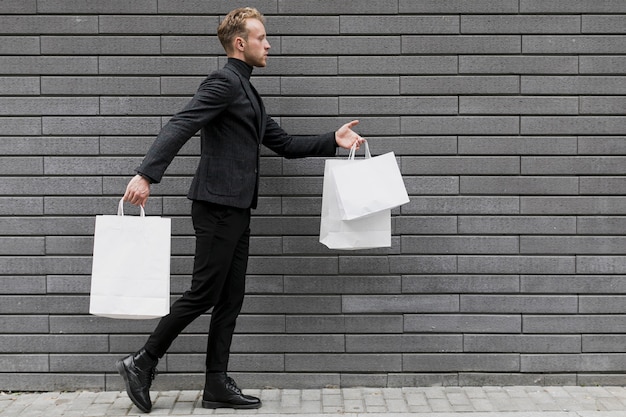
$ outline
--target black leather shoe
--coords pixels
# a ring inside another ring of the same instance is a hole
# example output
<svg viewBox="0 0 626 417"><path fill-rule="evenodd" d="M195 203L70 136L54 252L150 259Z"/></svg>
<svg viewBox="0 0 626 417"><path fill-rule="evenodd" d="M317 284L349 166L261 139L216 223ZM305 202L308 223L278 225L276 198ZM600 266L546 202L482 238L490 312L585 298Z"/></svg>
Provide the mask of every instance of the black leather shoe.
<svg viewBox="0 0 626 417"><path fill-rule="evenodd" d="M133 403L142 411L146 413L150 413L152 405L149 390L157 372L156 367L158 360L151 359L145 350L142 349L136 353L130 355L116 362L116 366L119 373L123 378L125 383L127 393Z"/></svg>
<svg viewBox="0 0 626 417"><path fill-rule="evenodd" d="M258 408L262 405L260 399L252 396L242 394L241 390L237 386L234 380L227 376L225 372L207 373L206 378L206 382L203 395L202 407L209 409L223 408L244 409L249 409Z"/></svg>

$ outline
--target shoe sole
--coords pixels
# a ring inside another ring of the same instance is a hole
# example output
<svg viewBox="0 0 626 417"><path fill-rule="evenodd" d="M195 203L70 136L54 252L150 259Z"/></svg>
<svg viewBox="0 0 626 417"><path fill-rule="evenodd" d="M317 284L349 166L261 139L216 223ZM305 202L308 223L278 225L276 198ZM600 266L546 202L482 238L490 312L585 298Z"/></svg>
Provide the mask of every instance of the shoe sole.
<svg viewBox="0 0 626 417"><path fill-rule="evenodd" d="M116 364L117 371L122 377L124 381L127 393L133 404L143 412L150 413L151 409L146 408L139 404L138 404L137 400L132 393L130 389L130 384L128 379L127 372L122 360L118 360Z"/></svg>
<svg viewBox="0 0 626 417"><path fill-rule="evenodd" d="M225 408L238 409L255 409L261 407L261 402L253 404L234 404L230 403L220 402L207 401L203 400L202 403L202 408L209 409Z"/></svg>

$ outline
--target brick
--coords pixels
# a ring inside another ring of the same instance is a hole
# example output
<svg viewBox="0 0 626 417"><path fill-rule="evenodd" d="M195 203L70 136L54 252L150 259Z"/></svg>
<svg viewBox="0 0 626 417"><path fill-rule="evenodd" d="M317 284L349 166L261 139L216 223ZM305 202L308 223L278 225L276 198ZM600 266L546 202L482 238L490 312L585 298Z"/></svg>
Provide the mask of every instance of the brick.
<svg viewBox="0 0 626 417"><path fill-rule="evenodd" d="M230 0L221 0L213 1L209 4L202 0L188 0L181 2L178 0L160 0L158 3L158 12L162 14L225 14L232 10L234 6ZM278 12L276 0L258 0L253 3L262 13L273 14Z"/></svg>
<svg viewBox="0 0 626 417"><path fill-rule="evenodd" d="M314 333L325 334L339 333L341 334L346 332L344 316L340 315L301 316L295 316L291 315L286 318L286 332L299 334L306 333Z"/></svg>
<svg viewBox="0 0 626 417"><path fill-rule="evenodd" d="M541 34L545 33L549 34L566 33L580 33L581 21L580 16L522 15L461 15L461 34L472 33L485 34L485 33L504 34Z"/></svg>
<svg viewBox="0 0 626 417"><path fill-rule="evenodd" d="M0 255L43 255L45 251L44 248L44 239L35 237L0 237Z"/></svg>
<svg viewBox="0 0 626 417"><path fill-rule="evenodd" d="M580 299L580 303L579 312L582 314L619 314L623 312L626 301L626 297L612 295L608 296L604 295L584 295L579 297Z"/></svg>
<svg viewBox="0 0 626 417"><path fill-rule="evenodd" d="M67 16L22 15L20 16L0 16L0 33L5 34L32 34L36 35L65 33L66 34L94 34L98 33L98 16L77 16L79 15Z"/></svg>
<svg viewBox="0 0 626 417"><path fill-rule="evenodd" d="M565 195L578 193L579 182L576 178L568 177L542 177L538 176L506 177L484 176L461 177L460 190L461 194L470 194L529 195Z"/></svg>
<svg viewBox="0 0 626 417"><path fill-rule="evenodd" d="M319 134L322 132L327 132L334 131L342 125L351 120L344 117L340 118L328 117L297 117L282 117L280 124L284 130L293 135ZM400 117L363 117L359 118L360 122L358 130L361 135L369 136L380 135L395 135L400 134Z"/></svg>
<svg viewBox="0 0 626 417"><path fill-rule="evenodd" d="M40 81L39 77L22 77L4 76L0 76L0 88L5 95L38 95L40 92Z"/></svg>
<svg viewBox="0 0 626 417"><path fill-rule="evenodd" d="M582 15L582 33L626 33L626 20L624 15Z"/></svg>
<svg viewBox="0 0 626 417"><path fill-rule="evenodd" d="M625 337L621 335L582 335L582 353L589 353L604 352L623 353L623 346L626 341Z"/></svg>
<svg viewBox="0 0 626 417"><path fill-rule="evenodd" d="M318 355L306 354L285 354L285 369L289 372L359 372L367 371L372 372L397 372L402 370L403 366L403 362L402 355L398 354L322 354Z"/></svg>
<svg viewBox="0 0 626 417"><path fill-rule="evenodd" d="M252 372L279 372L284 371L284 359L282 354L231 354L229 360L229 372L245 371ZM204 354L195 355L183 354L168 354L167 361L167 372L199 372L204 373L206 369L204 363ZM178 402L188 402L183 400L179 397Z"/></svg>
<svg viewBox="0 0 626 417"><path fill-rule="evenodd" d="M211 57L111 57L105 56L98 59L98 74L108 75L205 75L217 69L217 58Z"/></svg>
<svg viewBox="0 0 626 417"><path fill-rule="evenodd" d="M554 137L495 136L459 136L458 141L458 150L459 154L493 155L525 155L576 154L579 149L577 138L573 136Z"/></svg>
<svg viewBox="0 0 626 417"><path fill-rule="evenodd" d="M117 213L117 208L121 195L114 197L100 197L94 196L76 197L62 197L46 196L44 200L45 214L49 216L72 215L75 217L88 215L93 216L103 214L110 214L112 215ZM151 198L145 208L146 215L159 215L162 211L162 205L160 199L156 198ZM140 211L126 203L124 210L125 214L130 215L138 215Z"/></svg>
<svg viewBox="0 0 626 417"><path fill-rule="evenodd" d="M623 114L626 110L626 104L624 104L624 100L614 96L607 97L585 96L580 98L580 114Z"/></svg>
<svg viewBox="0 0 626 417"><path fill-rule="evenodd" d="M53 390L64 391L87 390L93 390L97 391L104 390L104 377L100 375L89 374L85 375L77 374L33 373L9 373L0 375L0 385L11 391L44 391Z"/></svg>
<svg viewBox="0 0 626 417"><path fill-rule="evenodd" d="M79 293L85 294L90 292L90 278L87 276L71 276L59 275L57 276L50 276L46 277L46 292L49 294L58 294Z"/></svg>
<svg viewBox="0 0 626 417"><path fill-rule="evenodd" d="M20 314L4 315L0 316L0 329L3 334L0 338L4 338L7 334L14 333L16 329L20 329L22 334L27 333L27 334L34 333L48 333L49 329L48 320L48 315L36 315L31 312L27 315L18 315Z"/></svg>
<svg viewBox="0 0 626 417"><path fill-rule="evenodd" d="M554 335L478 335L466 335L464 338L464 351L469 352L519 353L581 353L581 337L577 335Z"/></svg>
<svg viewBox="0 0 626 417"><path fill-rule="evenodd" d="M41 175L43 172L43 160L39 157L20 157L13 156L9 157L0 157L0 175L12 176L13 175Z"/></svg>
<svg viewBox="0 0 626 417"><path fill-rule="evenodd" d="M97 74L98 70L98 57L65 57L43 56L25 56L23 57L0 57L0 73L19 75L23 74L34 75L69 75L78 74L82 75Z"/></svg>
<svg viewBox="0 0 626 417"><path fill-rule="evenodd" d="M626 269L626 257L622 256L578 256L576 262L577 272L584 274L623 274Z"/></svg>
<svg viewBox="0 0 626 417"><path fill-rule="evenodd" d="M308 34L312 35L319 34L340 34L340 20L339 16L273 16L266 21L266 28L267 32L273 35L303 35Z"/></svg>
<svg viewBox="0 0 626 417"><path fill-rule="evenodd" d="M522 320L520 315L466 314L406 314L404 321L404 331L416 333L501 333L517 333L521 331L522 327Z"/></svg>
<svg viewBox="0 0 626 417"><path fill-rule="evenodd" d="M3 36L0 46L0 54L5 55L37 55L40 51L40 42L39 38L34 36L30 37L24 36L16 37L18 36Z"/></svg>
<svg viewBox="0 0 626 417"><path fill-rule="evenodd" d="M395 227L394 231L401 232L407 234L454 234L457 230L457 220L455 216L419 216L403 215L395 218Z"/></svg>
<svg viewBox="0 0 626 417"><path fill-rule="evenodd" d="M100 34L156 34L156 35L173 33L178 34L184 34L199 35L201 34L214 35L219 24L219 20L217 16L195 16L147 15L142 16L132 15L120 15L108 16L104 15L99 17L99 22L98 29ZM123 36L127 39L133 39L129 36Z"/></svg>
<svg viewBox="0 0 626 417"><path fill-rule="evenodd" d="M402 254L414 254L482 254L486 253L491 254L504 254L519 253L519 248L518 239L515 237L495 237L473 236L402 236Z"/></svg>
<svg viewBox="0 0 626 417"><path fill-rule="evenodd" d="M389 259L385 256L351 256L347 257L339 257L339 272L342 274L385 274L389 273Z"/></svg>
<svg viewBox="0 0 626 417"><path fill-rule="evenodd" d="M493 372L497 370L500 372L515 372L519 371L519 355L515 354L481 354L463 353L451 354L403 354L403 371L416 372L458 372L463 371L467 372L474 371Z"/></svg>
<svg viewBox="0 0 626 417"><path fill-rule="evenodd" d="M463 341L461 335L346 335L346 353L371 353L378 352L401 353L432 352L459 352L463 351Z"/></svg>
<svg viewBox="0 0 626 417"><path fill-rule="evenodd" d="M578 153L584 155L584 154L593 155L601 155L605 154L609 155L613 154L622 155L626 149L626 137L602 136L582 136L578 138Z"/></svg>
<svg viewBox="0 0 626 417"><path fill-rule="evenodd" d="M441 175L445 174L456 175L487 174L493 174L497 173L503 175L519 173L519 158L515 157L444 157L402 157L402 173L406 175L429 175L436 174Z"/></svg>
<svg viewBox="0 0 626 417"><path fill-rule="evenodd" d="M559 293L584 294L607 293L615 294L626 293L626 281L622 276L581 275L551 276L545 275L529 275L521 277L521 287L523 292L536 293Z"/></svg>
<svg viewBox="0 0 626 417"><path fill-rule="evenodd" d="M515 275L439 275L435 276L421 275L406 275L402 277L402 293L506 293L515 293L519 292L519 276Z"/></svg>
<svg viewBox="0 0 626 417"><path fill-rule="evenodd" d="M64 13L115 14L129 14L138 13L143 14L152 13L156 13L157 9L157 0L139 0L130 4L122 0L113 0L109 2L103 3L96 0L79 1L75 0L38 0L37 9L38 13L53 13L55 14Z"/></svg>
<svg viewBox="0 0 626 417"><path fill-rule="evenodd" d="M161 36L161 54L166 55L216 55L223 54L224 50L216 36Z"/></svg>
<svg viewBox="0 0 626 417"><path fill-rule="evenodd" d="M364 0L357 3L340 3L330 0L314 0L304 3L298 2L294 2L287 0L278 0L278 12L281 14L291 14L295 15L304 14L315 14L322 10L329 14L361 14L366 9L368 13L375 14L391 14L399 12L396 0Z"/></svg>
<svg viewBox="0 0 626 417"><path fill-rule="evenodd" d="M417 2L409 0L400 0L399 5L399 9L400 13L457 13L465 14L482 13L518 13L518 2L513 0L495 1L497 0L479 0L468 2L461 0L455 0L443 2L435 0L428 0Z"/></svg>
<svg viewBox="0 0 626 417"><path fill-rule="evenodd" d="M247 314L253 313L256 314L270 313L274 314L279 313L294 313L301 314L305 313L316 314L326 314L339 313L341 300L339 296L248 296L244 302L243 312Z"/></svg>
<svg viewBox="0 0 626 417"><path fill-rule="evenodd" d="M553 295L473 295L461 294L461 311L474 314L483 313L497 313L512 314L516 313L525 314L574 314L578 312L578 297L574 295L570 296Z"/></svg>
<svg viewBox="0 0 626 417"><path fill-rule="evenodd" d="M580 194L605 195L622 195L626 190L626 183L623 177L580 177Z"/></svg>
<svg viewBox="0 0 626 417"><path fill-rule="evenodd" d="M626 90L626 77L612 76L521 76L521 94L528 94L597 94L618 95L623 94ZM603 133L595 131L595 133Z"/></svg>
<svg viewBox="0 0 626 417"><path fill-rule="evenodd" d="M553 355L548 354L544 355L521 355L521 368L522 372L552 372L556 369L567 372L587 372L591 371L602 372L609 372L610 370L623 369L626 367L626 355L614 354L591 354Z"/></svg>
<svg viewBox="0 0 626 417"><path fill-rule="evenodd" d="M39 217L31 218L14 216L10 221L4 222L3 228L3 232L8 235L18 235L22 236L31 235L40 235L44 234L48 235L69 234L89 234L93 235L94 222L94 218L69 218L57 217L47 218Z"/></svg>
<svg viewBox="0 0 626 417"><path fill-rule="evenodd" d="M563 234L575 234L577 230L577 217L550 216L459 216L458 221L458 232L464 234L512 234L539 235L548 234L552 235Z"/></svg>
<svg viewBox="0 0 626 417"><path fill-rule="evenodd" d="M340 114L338 99L329 97L285 97L275 98L271 97L263 101L269 115L292 115L296 116L309 115L313 115L332 116Z"/></svg>
<svg viewBox="0 0 626 417"><path fill-rule="evenodd" d="M580 56L580 74L622 74L621 70L626 62L626 57L622 56ZM609 91L607 94L611 94Z"/></svg>
<svg viewBox="0 0 626 417"><path fill-rule="evenodd" d="M0 153L4 155L41 155L44 148L47 155L75 154L90 155L94 155L98 153L98 137L73 137L69 138L63 137L3 137L0 143Z"/></svg>
<svg viewBox="0 0 626 417"><path fill-rule="evenodd" d="M314 57L301 56L294 60L292 57L271 56L266 68L256 68L251 79L252 83L262 96L266 94L280 94L280 78L272 76L286 76L291 75L295 76L308 75L324 76L325 75L338 75L338 70L337 57L329 56L312 56Z"/></svg>
<svg viewBox="0 0 626 417"><path fill-rule="evenodd" d="M485 256L476 255L470 256L464 255L458 257L458 272L462 273L513 274L532 274L543 273L564 274L573 273L576 269L576 261L574 257L568 256Z"/></svg>
<svg viewBox="0 0 626 417"><path fill-rule="evenodd" d="M5 14L13 14L36 13L37 11L37 0L5 0L0 6L0 13Z"/></svg>
<svg viewBox="0 0 626 417"><path fill-rule="evenodd" d="M617 156L597 157L586 157L582 156L570 157L542 157L535 156L531 157L522 157L522 174L529 175L538 174L542 175L551 174L578 174L597 175L602 174L607 175L621 173L626 159Z"/></svg>
<svg viewBox="0 0 626 417"><path fill-rule="evenodd" d="M459 97L459 114L545 114L552 115L556 114L577 115L579 111L578 98L574 97L533 97L529 96L521 97L512 97L483 96L479 97Z"/></svg>
<svg viewBox="0 0 626 417"><path fill-rule="evenodd" d="M155 134L159 132L161 127L161 120L156 117L42 117L43 133L47 135L65 135L69 134L74 135L104 135L111 134L115 135L124 134Z"/></svg>
<svg viewBox="0 0 626 417"><path fill-rule="evenodd" d="M342 16L340 27L341 33L346 34L459 34L459 16L408 16L404 15L384 16L360 16Z"/></svg>
<svg viewBox="0 0 626 417"><path fill-rule="evenodd" d="M623 315L560 315L542 316L528 315L524 317L524 331L528 333L549 334L602 334L623 333L625 328L623 321Z"/></svg>
<svg viewBox="0 0 626 417"><path fill-rule="evenodd" d="M360 114L364 115L373 114L405 115L420 114L451 114L456 115L458 112L458 99L455 97L341 97L339 100L339 114ZM313 109L312 113L316 114Z"/></svg>
<svg viewBox="0 0 626 417"><path fill-rule="evenodd" d="M284 276L284 292L290 294L353 294L370 293L375 294L396 293L400 292L400 276L362 276L358 275L354 276L312 276Z"/></svg>
<svg viewBox="0 0 626 417"><path fill-rule="evenodd" d="M5 372L16 373L29 372L27 373L38 372L49 372L49 368L47 355L0 355L0 365Z"/></svg>
<svg viewBox="0 0 626 417"><path fill-rule="evenodd" d="M519 94L519 77L515 76L419 76L415 77L407 76L401 76L401 94L461 94L465 95L474 94Z"/></svg>
<svg viewBox="0 0 626 417"><path fill-rule="evenodd" d="M623 54L626 50L625 44L626 37L614 35L610 36L591 35L585 36L535 36L529 35L524 37L523 53L534 54L564 53L575 54Z"/></svg>
<svg viewBox="0 0 626 417"><path fill-rule="evenodd" d="M577 231L579 235L587 235L591 234L600 235L626 234L626 224L624 224L624 218L616 216L579 216L577 219Z"/></svg>
<svg viewBox="0 0 626 417"><path fill-rule="evenodd" d="M120 94L125 96L140 95L158 95L160 90L159 83L158 77L74 77L44 77L41 78L41 93L49 95L58 94L81 95L109 95Z"/></svg>
<svg viewBox="0 0 626 417"><path fill-rule="evenodd" d="M352 36L348 37L330 36L305 36L307 37L286 35L281 37L281 45L280 52L284 55L296 54L311 55L344 54L355 55L373 54L376 55L397 55L401 53L401 40L399 36Z"/></svg>
<svg viewBox="0 0 626 417"><path fill-rule="evenodd" d="M455 195L459 193L459 177L442 177L412 176L410 177L404 176L403 179L407 192L411 195L442 195L451 194Z"/></svg>
<svg viewBox="0 0 626 417"><path fill-rule="evenodd" d="M543 117L522 116L520 129L522 134L541 134L556 135L579 134L586 135L594 133L602 135L613 134L621 134L626 128L626 121L620 116L580 116L574 117L560 116L551 117L547 116Z"/></svg>
<svg viewBox="0 0 626 417"><path fill-rule="evenodd" d="M358 313L399 313L408 311L415 312L431 313L438 312L455 312L459 311L459 304L458 297L453 295L389 295L367 296L358 296L350 295L342 297L342 312L351 314Z"/></svg>
<svg viewBox="0 0 626 417"><path fill-rule="evenodd" d="M132 55L145 54L150 55L160 53L160 39L157 37L105 36L41 36L41 53L48 55L84 55L88 54L107 55Z"/></svg>
<svg viewBox="0 0 626 417"><path fill-rule="evenodd" d="M344 315L346 331L348 333L356 333L360 334L367 333L401 333L403 324L403 315L392 315L386 314L384 315Z"/></svg>
<svg viewBox="0 0 626 417"><path fill-rule="evenodd" d="M626 214L624 207L625 199L621 197L523 197L521 200L520 209L522 214L576 214L589 215Z"/></svg>
<svg viewBox="0 0 626 417"><path fill-rule="evenodd" d="M1 294L46 294L46 278L43 276L1 276L0 278Z"/></svg>
<svg viewBox="0 0 626 417"><path fill-rule="evenodd" d="M520 133L519 117L507 116L460 116L456 117L450 116L401 116L401 134L422 134L431 135L440 134L444 135L457 134L484 134L503 135ZM532 125L534 121L528 121L527 124ZM521 133L528 133L523 131Z"/></svg>
<svg viewBox="0 0 626 417"><path fill-rule="evenodd" d="M4 97L0 99L0 115L10 115L14 114L27 115L70 115L74 114L81 115L97 115L99 110L98 100L94 98L48 98L40 97L36 98L26 97Z"/></svg>
<svg viewBox="0 0 626 417"><path fill-rule="evenodd" d="M365 95L390 95L398 93L400 84L398 77L338 77L317 77L313 78L309 77L305 78L301 77L284 77L281 81L281 94L289 96L292 95L302 96L313 95L317 96L330 95L343 95L352 94L360 92Z"/></svg>
<svg viewBox="0 0 626 417"><path fill-rule="evenodd" d="M617 0L612 0L600 2L589 0L575 0L571 1L567 0L521 0L519 12L524 13L620 13L626 11L626 5Z"/></svg>
<svg viewBox="0 0 626 417"><path fill-rule="evenodd" d="M521 52L521 37L517 36L494 35L492 36L470 35L451 36L424 36L404 35L402 38L402 54L516 54Z"/></svg>
<svg viewBox="0 0 626 417"><path fill-rule="evenodd" d="M459 57L459 74L578 74L578 58L571 56L515 56L471 55L465 56L463 55Z"/></svg>
<svg viewBox="0 0 626 417"><path fill-rule="evenodd" d="M84 336L72 335L2 335L2 352L43 353L84 352L98 352L102 353L107 351L107 335L88 335Z"/></svg>
<svg viewBox="0 0 626 417"><path fill-rule="evenodd" d="M392 75L399 74L403 75L426 74L457 74L457 56L451 55L445 56L369 56L365 57L351 56L340 56L338 61L339 69L339 74L345 75L352 74L359 74L370 75L372 72L380 75Z"/></svg>
<svg viewBox="0 0 626 417"><path fill-rule="evenodd" d="M39 135L42 131L41 119L33 117L0 117L0 130L7 135Z"/></svg>
<svg viewBox="0 0 626 417"><path fill-rule="evenodd" d="M519 199L516 197L476 197L470 196L454 197L443 196L439 197L421 197L406 204L401 207L402 214L422 214L426 215L439 214L514 214L519 213Z"/></svg>
<svg viewBox="0 0 626 417"><path fill-rule="evenodd" d="M340 352L344 351L344 337L341 335L304 335L300 334L294 335L235 335L233 339L233 353L250 352L256 353L311 352Z"/></svg>
<svg viewBox="0 0 626 417"><path fill-rule="evenodd" d="M0 257L0 265L6 274L23 274L27 273L40 275L43 274L72 274L79 273L83 274L90 273L91 267L91 257L74 257L70 258L58 257L41 257L25 256L20 258L12 257ZM40 307L36 307L32 304L27 305L26 300L22 300L23 305L19 306L21 310L26 308L27 312L38 311ZM54 300L51 298L45 298L36 300L39 306L50 303L63 302L60 300ZM71 309L73 307L69 303L64 306L60 305L54 305L61 310L65 308ZM14 309L11 314L18 312L17 306L13 306ZM2 306L10 309L8 301ZM52 313L57 309L50 307ZM82 303L83 300L77 300L76 303Z"/></svg>
<svg viewBox="0 0 626 417"><path fill-rule="evenodd" d="M4 177L0 188L0 192L21 195L40 195L44 194L53 195L67 194L69 190L74 190L78 187L84 187L76 194L100 194L101 190L101 181L97 178L74 178L70 177L66 178L60 177Z"/></svg>

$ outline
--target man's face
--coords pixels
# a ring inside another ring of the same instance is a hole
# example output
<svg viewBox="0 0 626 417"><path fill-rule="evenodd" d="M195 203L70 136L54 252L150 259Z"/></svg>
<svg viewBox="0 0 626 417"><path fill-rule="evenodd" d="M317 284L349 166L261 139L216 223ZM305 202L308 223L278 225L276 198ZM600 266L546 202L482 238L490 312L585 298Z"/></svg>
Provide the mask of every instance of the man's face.
<svg viewBox="0 0 626 417"><path fill-rule="evenodd" d="M244 48L243 52L244 56L244 62L255 67L265 67L267 59L268 52L271 46L267 40L265 28L262 22L257 19L250 18L246 20L246 25L248 32L248 37L247 41L244 41Z"/></svg>

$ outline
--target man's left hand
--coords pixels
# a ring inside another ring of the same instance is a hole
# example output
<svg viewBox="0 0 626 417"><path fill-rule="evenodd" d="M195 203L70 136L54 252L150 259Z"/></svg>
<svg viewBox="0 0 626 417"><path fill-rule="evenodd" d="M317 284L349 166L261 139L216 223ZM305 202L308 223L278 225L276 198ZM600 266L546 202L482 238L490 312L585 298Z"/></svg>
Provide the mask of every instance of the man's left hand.
<svg viewBox="0 0 626 417"><path fill-rule="evenodd" d="M350 149L356 142L356 149L358 150L365 139L351 129L359 123L358 119L352 121L347 123L340 127L335 133L335 138L337 145L345 149Z"/></svg>

